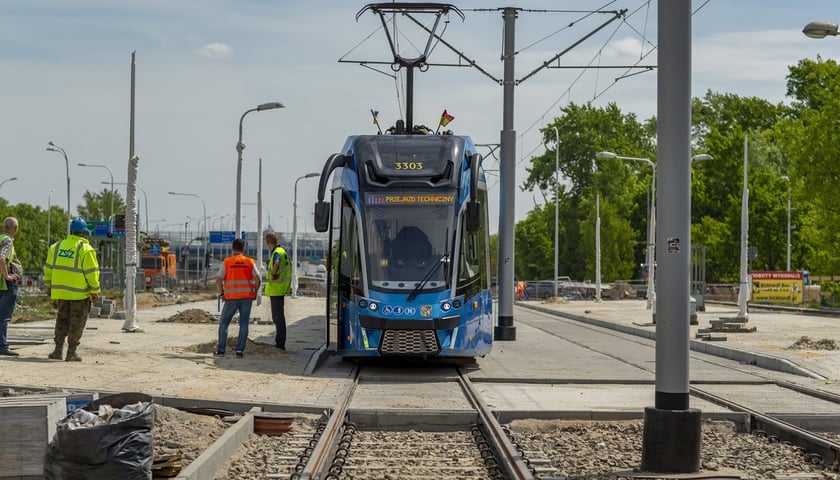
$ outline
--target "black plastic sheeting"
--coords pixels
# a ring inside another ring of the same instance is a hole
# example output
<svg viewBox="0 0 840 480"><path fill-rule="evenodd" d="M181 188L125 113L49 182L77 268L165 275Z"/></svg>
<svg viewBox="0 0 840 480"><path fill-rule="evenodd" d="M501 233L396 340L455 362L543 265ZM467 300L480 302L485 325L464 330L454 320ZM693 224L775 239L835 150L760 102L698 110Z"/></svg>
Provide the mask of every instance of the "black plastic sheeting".
<svg viewBox="0 0 840 480"><path fill-rule="evenodd" d="M57 423L57 431L47 448L44 464L44 480L152 480L151 469L154 455L151 431L154 425L154 404L150 402L141 402L141 408L136 414L116 420L110 423L90 427L70 429L68 426L72 413ZM101 404L108 399L104 398L96 402ZM124 405L114 406L119 409Z"/></svg>

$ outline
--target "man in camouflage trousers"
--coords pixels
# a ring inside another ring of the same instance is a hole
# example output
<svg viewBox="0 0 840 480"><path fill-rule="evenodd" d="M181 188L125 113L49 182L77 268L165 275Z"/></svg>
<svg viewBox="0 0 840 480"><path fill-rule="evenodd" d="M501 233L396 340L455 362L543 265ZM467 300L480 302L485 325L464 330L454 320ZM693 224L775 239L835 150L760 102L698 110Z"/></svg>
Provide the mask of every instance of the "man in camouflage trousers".
<svg viewBox="0 0 840 480"><path fill-rule="evenodd" d="M47 356L52 359L61 360L65 338L68 344L65 361L82 361L76 351L85 328L91 305L97 301L100 293L99 268L96 252L87 239L87 226L84 220L77 217L70 224L70 235L65 239L50 246L44 266L44 281L51 298L56 301L58 310L55 328L55 350Z"/></svg>

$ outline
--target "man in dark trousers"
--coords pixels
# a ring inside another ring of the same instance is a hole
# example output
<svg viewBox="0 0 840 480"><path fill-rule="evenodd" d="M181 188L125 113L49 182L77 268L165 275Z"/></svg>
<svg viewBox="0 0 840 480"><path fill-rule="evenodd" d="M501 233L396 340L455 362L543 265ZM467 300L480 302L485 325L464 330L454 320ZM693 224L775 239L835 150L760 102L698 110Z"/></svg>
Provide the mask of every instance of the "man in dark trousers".
<svg viewBox="0 0 840 480"><path fill-rule="evenodd" d="M14 245L14 238L18 231L18 220L13 217L6 217L3 223L3 231L0 235L0 355L9 356L20 356L17 352L11 350L7 339L8 325L11 320L16 304L19 289L18 282L23 272L21 263L15 252Z"/></svg>
<svg viewBox="0 0 840 480"><path fill-rule="evenodd" d="M225 355L229 325L235 313L239 312L239 332L236 353L236 357L243 357L248 338L250 314L253 301L256 297L260 284L260 276L253 259L244 255L245 244L243 240L236 238L232 244L232 255L225 259L217 274L217 288L219 295L223 297L225 303L221 313L218 334L218 341L215 356L221 356Z"/></svg>
<svg viewBox="0 0 840 480"><path fill-rule="evenodd" d="M270 232L265 235L265 241L270 252L266 284L263 293L270 298L271 311L272 319L276 329L275 336L275 347L281 350L285 350L286 336L286 327L284 305L284 297L290 293L292 272L291 263L285 250L278 243L278 238L274 232Z"/></svg>

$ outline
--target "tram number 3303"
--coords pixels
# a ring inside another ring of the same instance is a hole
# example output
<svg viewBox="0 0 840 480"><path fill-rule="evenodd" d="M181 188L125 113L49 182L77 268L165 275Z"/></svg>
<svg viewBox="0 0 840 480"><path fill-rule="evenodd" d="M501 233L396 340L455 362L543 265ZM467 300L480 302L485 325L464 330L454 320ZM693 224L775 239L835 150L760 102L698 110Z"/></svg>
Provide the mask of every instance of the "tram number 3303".
<svg viewBox="0 0 840 480"><path fill-rule="evenodd" d="M394 166L395 170L423 170L423 162L396 162Z"/></svg>

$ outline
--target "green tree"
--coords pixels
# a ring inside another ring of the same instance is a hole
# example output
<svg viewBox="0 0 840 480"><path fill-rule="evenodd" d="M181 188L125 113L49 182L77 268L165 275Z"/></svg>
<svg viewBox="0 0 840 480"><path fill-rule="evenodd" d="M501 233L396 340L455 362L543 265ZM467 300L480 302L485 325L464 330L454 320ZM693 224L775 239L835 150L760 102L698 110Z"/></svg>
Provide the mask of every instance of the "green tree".
<svg viewBox="0 0 840 480"><path fill-rule="evenodd" d="M740 264L741 205L743 185L744 137L749 136L748 176L750 221L749 244L759 248L759 257L752 268L784 269L785 235L785 212L787 188L781 176L786 169L784 155L771 138L764 135L780 120L791 112L785 106L772 104L763 99L708 92L704 97L692 99L692 143L695 151L712 155L713 160L692 163L692 243L706 245L706 279L711 282L730 282L738 279Z"/></svg>
<svg viewBox="0 0 840 480"><path fill-rule="evenodd" d="M610 266L602 272L605 278L630 277L636 265L644 262L646 238L647 210L651 169L642 163L613 160L598 160L597 169L595 156L598 151L612 151L621 155L654 158L655 121L640 123L633 114L623 114L614 103L600 109L589 104L582 105L570 104L563 109L563 115L542 130L545 144L554 148L531 160L528 177L521 187L526 190L538 189L552 193L545 207L535 209L517 230L517 275L521 278L549 278L553 277L555 162L562 179L557 187L559 209L558 274L579 278L594 278L594 235L595 195L600 192L605 209L602 216L602 238L620 243L610 249ZM527 253L522 247L527 244Z"/></svg>
<svg viewBox="0 0 840 480"><path fill-rule="evenodd" d="M67 217L63 209L56 207L52 208L49 217L47 211L28 204L9 205L6 200L0 198L0 220L10 216L17 218L19 223L19 230L15 240L15 249L26 272L36 273L40 272L46 255L48 243L52 243L61 239L66 235ZM48 219L50 224L49 235L47 229Z"/></svg>
<svg viewBox="0 0 840 480"><path fill-rule="evenodd" d="M83 194L83 199L84 203L77 206L78 215L87 221L109 221L109 217L111 212L111 190L105 187L101 192L95 193L87 191ZM125 201L117 190L114 190L113 205L113 213L118 214L125 213L126 209Z"/></svg>
<svg viewBox="0 0 840 480"><path fill-rule="evenodd" d="M837 128L837 119L840 112L840 66L834 60L824 60L817 56L816 60L804 59L789 69L788 82L788 95L793 97L794 114L782 120L774 131L778 142L783 144L790 161L788 176L792 179L794 211L793 254L792 266L806 267L815 275L840 273L840 257L836 252L840 251L840 206L836 200L836 189L840 179L840 165L837 161L836 149L840 141L840 133Z"/></svg>

